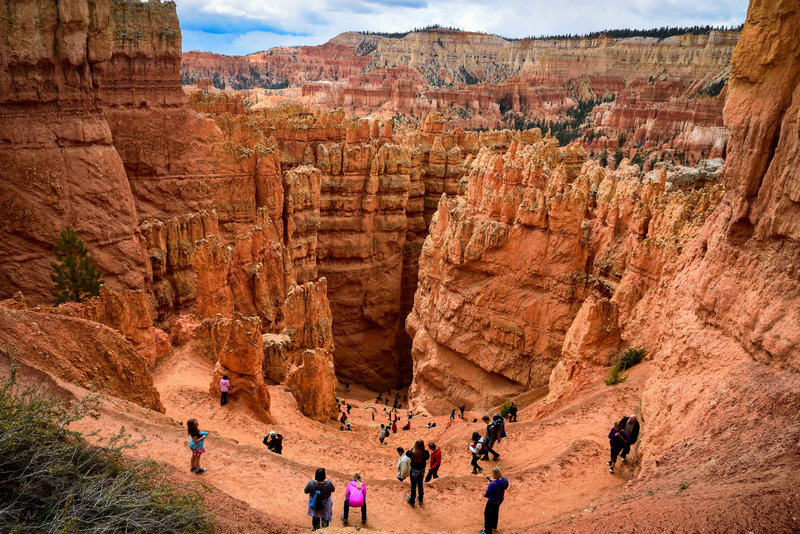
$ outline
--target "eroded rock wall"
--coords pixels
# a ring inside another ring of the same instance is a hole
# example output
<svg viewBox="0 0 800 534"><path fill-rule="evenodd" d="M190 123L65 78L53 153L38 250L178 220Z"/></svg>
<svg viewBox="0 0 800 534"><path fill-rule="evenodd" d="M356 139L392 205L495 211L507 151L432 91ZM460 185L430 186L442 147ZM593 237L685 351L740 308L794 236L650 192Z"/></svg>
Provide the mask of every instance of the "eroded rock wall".
<svg viewBox="0 0 800 534"><path fill-rule="evenodd" d="M412 393L416 403L439 412L456 402L471 405L491 405L521 391L548 384L552 370L562 357L584 360L582 364L608 365L620 346L621 332L636 304L658 278L665 263L678 254L682 245L697 232L722 195L720 184L688 192L666 190L666 184L648 180L638 168L625 162L613 173L588 160L580 147L559 148L556 141L548 138L531 144L513 144L504 155L483 148L472 163L462 186L463 195L441 199L420 257L419 285L406 327L413 338L414 378Z"/></svg>

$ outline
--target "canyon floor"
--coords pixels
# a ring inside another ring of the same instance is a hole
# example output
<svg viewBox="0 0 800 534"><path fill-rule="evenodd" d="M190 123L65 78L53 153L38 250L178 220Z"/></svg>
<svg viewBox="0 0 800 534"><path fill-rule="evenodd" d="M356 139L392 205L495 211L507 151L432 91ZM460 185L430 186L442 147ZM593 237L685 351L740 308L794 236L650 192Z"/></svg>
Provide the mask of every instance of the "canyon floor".
<svg viewBox="0 0 800 534"><path fill-rule="evenodd" d="M269 386L274 424L264 424L235 403L222 407L208 392L208 378L213 373L212 363L180 349L159 364L152 374L166 410L166 416L108 396L102 403L100 419L83 419L75 428L85 433L98 430L107 436L123 427L135 438L146 438L132 453L135 457L148 456L174 467L180 480L193 480L188 474L189 457L184 421L194 416L210 434L201 464L208 469L201 481L269 516L257 522L258 512L225 518L232 504L214 491L209 502L227 532L231 518L243 532L262 531L264 523L284 532L310 528L303 488L318 466L324 466L338 491L334 494L334 519L329 532L345 532L361 526L357 509L350 517L350 527L342 527L340 519L346 484L353 472L360 472L367 485L368 520L366 530L381 532L473 532L482 527L486 477L470 475L470 457L466 445L473 430L482 431L479 412L469 412L448 426L449 416L414 415L410 430L391 435L382 447L377 440L377 427L388 418L383 405L375 405L376 393L354 385L349 393L340 385L339 396L351 404L353 432L339 431L339 424L320 424L302 416L291 394L281 386ZM616 495L637 470L637 463L618 464L617 473L610 475L606 466L608 446L606 437L611 421L636 410L640 393L649 371L649 363L633 369L627 382L611 387L605 386L599 373L586 383L581 393L547 406L534 390L521 398L520 422L507 424L509 436L498 446L499 464L511 484L500 514L500 533L522 532L545 526L572 513L590 513L598 501ZM425 506L410 508L405 501L409 484L396 480L396 446L410 447L417 438L436 442L443 450L440 478L425 486ZM269 453L261 441L270 429L284 434L284 455ZM486 474L495 462L482 462ZM428 422L437 423L435 428L425 429ZM402 419L407 419L407 410L401 410Z"/></svg>

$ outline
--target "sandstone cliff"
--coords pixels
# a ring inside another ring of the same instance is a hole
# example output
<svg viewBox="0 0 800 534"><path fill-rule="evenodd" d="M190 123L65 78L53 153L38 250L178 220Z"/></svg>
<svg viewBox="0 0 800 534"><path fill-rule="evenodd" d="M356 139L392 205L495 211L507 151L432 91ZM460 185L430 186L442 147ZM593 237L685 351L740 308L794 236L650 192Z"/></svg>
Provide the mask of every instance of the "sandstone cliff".
<svg viewBox="0 0 800 534"><path fill-rule="evenodd" d="M559 148L555 141L548 138L529 145L513 144L504 155L483 148L471 165L469 173L461 182L462 195L451 198L442 197L420 256L419 285L407 326L413 338L414 380L412 391L415 402L433 411L445 410L455 402L471 406L493 404L514 394L549 383L552 369L561 360L577 360L577 364L609 365L621 345L621 334L636 304L659 278L666 263L678 255L684 243L696 234L722 195L720 184L685 192L666 190L666 168L663 183L647 179L637 167L624 163L612 173L587 158L581 147Z"/></svg>
<svg viewBox="0 0 800 534"><path fill-rule="evenodd" d="M582 142L592 150L647 147L694 161L723 154L726 138L721 116L732 51L740 32L735 30L673 36L663 39L639 37L507 40L498 36L433 28L397 37L345 33L318 47L279 48L246 56L229 57L200 52L183 53L181 73L183 83L208 90L224 89L243 93L257 107L287 96L315 107L330 109L341 107L356 114L389 117L397 113L416 124L430 111L442 112L450 128L457 126L469 129L519 125L531 121L564 120L566 110L602 97L608 102L594 107L580 130L587 130Z"/></svg>

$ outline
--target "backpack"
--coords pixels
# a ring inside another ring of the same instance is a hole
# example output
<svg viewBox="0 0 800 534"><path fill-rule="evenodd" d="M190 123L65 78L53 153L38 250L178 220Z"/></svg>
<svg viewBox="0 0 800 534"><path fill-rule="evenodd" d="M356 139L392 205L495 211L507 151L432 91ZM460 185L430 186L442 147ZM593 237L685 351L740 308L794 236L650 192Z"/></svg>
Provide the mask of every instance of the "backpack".
<svg viewBox="0 0 800 534"><path fill-rule="evenodd" d="M313 509L317 511L321 511L325 509L326 502L322 499L320 490L316 490L314 496L313 505Z"/></svg>

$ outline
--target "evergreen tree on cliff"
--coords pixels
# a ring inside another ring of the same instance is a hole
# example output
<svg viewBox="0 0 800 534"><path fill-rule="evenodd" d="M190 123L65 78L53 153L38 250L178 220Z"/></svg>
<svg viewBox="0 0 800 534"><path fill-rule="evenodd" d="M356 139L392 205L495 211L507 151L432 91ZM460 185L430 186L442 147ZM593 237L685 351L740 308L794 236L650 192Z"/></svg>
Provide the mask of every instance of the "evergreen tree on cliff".
<svg viewBox="0 0 800 534"><path fill-rule="evenodd" d="M69 225L61 231L59 239L56 240L53 253L57 261L50 264L54 272L50 276L56 287L56 291L50 291L56 299L56 305L69 301L80 302L88 298L99 295L100 286L104 283L101 278L102 274L88 254L88 250L84 243Z"/></svg>

